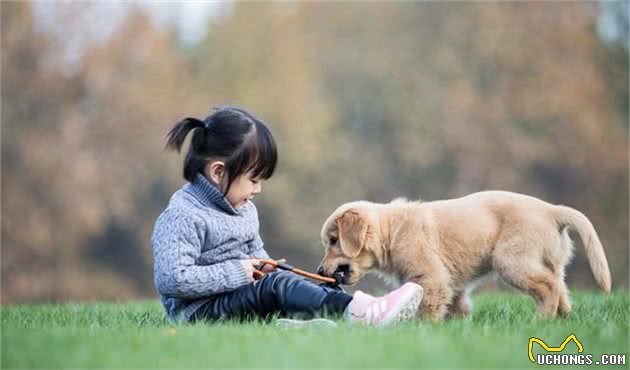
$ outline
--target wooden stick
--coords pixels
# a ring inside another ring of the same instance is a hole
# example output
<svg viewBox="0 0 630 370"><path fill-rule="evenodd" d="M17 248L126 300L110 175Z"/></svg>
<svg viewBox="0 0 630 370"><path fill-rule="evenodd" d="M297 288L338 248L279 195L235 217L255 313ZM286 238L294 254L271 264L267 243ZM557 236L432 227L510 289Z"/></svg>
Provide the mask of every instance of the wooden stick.
<svg viewBox="0 0 630 370"><path fill-rule="evenodd" d="M318 280L324 282L334 284L337 282L335 278L331 278L308 272L304 270L299 269L285 263L279 263L274 260L266 260L262 259L260 261L262 265L267 264L271 265L278 268L293 272L297 274L314 280ZM255 269L255 277L257 272L262 274L259 278L265 274Z"/></svg>

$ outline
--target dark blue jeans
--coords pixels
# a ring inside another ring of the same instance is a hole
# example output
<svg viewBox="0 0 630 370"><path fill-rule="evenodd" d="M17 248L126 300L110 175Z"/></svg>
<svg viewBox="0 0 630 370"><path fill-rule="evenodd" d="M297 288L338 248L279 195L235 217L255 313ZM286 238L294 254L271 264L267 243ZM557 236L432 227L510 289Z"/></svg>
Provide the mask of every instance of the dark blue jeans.
<svg viewBox="0 0 630 370"><path fill-rule="evenodd" d="M247 284L234 290L216 295L207 303L199 308L191 317L191 321L205 320L212 321L223 319L249 320L257 318L266 319L276 315L283 317L292 317L306 319L327 315L340 315L353 298L338 287L318 285L295 274L285 271L267 273L263 278L252 283Z"/></svg>

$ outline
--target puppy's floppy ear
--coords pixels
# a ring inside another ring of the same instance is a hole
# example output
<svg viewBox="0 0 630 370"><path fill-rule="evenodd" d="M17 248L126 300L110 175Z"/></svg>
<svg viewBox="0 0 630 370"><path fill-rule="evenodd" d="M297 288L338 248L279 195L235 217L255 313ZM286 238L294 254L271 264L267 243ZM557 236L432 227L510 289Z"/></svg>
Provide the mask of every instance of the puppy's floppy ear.
<svg viewBox="0 0 630 370"><path fill-rule="evenodd" d="M350 209L337 218L336 222L339 232L339 243L343 253L352 258L358 256L366 241L368 230L368 222L357 209Z"/></svg>

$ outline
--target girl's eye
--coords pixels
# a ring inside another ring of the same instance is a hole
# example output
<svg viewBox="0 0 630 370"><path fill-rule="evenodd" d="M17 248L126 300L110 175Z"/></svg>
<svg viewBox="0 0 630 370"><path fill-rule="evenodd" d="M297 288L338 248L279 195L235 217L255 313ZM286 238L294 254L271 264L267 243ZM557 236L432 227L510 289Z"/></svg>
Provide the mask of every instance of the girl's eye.
<svg viewBox="0 0 630 370"><path fill-rule="evenodd" d="M338 240L336 237L332 237L329 239L330 245L336 245L336 244Z"/></svg>

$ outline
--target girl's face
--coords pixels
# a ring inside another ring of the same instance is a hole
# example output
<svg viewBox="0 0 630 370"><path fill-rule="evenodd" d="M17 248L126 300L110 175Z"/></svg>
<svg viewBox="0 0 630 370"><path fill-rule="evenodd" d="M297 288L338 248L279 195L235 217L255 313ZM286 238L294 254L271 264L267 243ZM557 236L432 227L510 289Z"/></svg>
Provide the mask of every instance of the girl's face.
<svg viewBox="0 0 630 370"><path fill-rule="evenodd" d="M250 172L236 178L232 183L226 197L229 202L234 208L238 208L244 205L248 200L252 200L256 194L261 193L261 180L252 177Z"/></svg>
<svg viewBox="0 0 630 370"><path fill-rule="evenodd" d="M256 194L261 193L261 179L253 177L251 172L248 172L234 179L227 194L225 196L233 208L238 208L244 205L248 200L252 200ZM206 177L223 191L226 185L225 167L223 161L212 161L206 166L205 173Z"/></svg>

